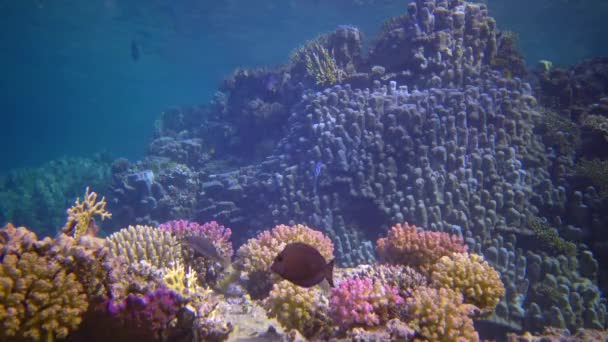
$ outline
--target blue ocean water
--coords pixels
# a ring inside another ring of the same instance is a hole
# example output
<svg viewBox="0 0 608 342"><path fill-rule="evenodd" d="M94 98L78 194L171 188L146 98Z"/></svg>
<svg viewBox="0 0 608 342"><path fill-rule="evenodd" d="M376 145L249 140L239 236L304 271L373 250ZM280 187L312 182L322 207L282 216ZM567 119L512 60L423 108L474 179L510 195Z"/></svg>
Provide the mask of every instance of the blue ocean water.
<svg viewBox="0 0 608 342"><path fill-rule="evenodd" d="M290 51L304 42L341 24L358 25L371 40L382 21L405 8L403 1L363 1L361 5L346 1L261 1L252 3L201 1L185 1L178 4L168 1L128 1L112 0L84 2L31 0L1 3L2 17L0 37L4 51L0 56L3 73L0 83L3 133L0 137L3 155L0 159L0 170L5 171L17 167L33 167L62 156L85 156L101 151L133 159L142 156L159 113L169 107L205 103L215 91L219 83L237 67L270 66L286 62ZM522 1L489 1L489 7L500 28L516 31L526 58L532 66L538 59L548 59L559 65L570 65L582 59L605 53L608 47L602 43L606 33L605 16L608 10L604 1L569 1ZM141 58L136 62L131 59L130 45L134 40L141 50Z"/></svg>
<svg viewBox="0 0 608 342"><path fill-rule="evenodd" d="M402 5L383 6L375 14L346 7L304 2L283 2L263 1L255 5L236 2L186 1L178 4L168 1L129 1L110 0L89 2L73 1L31 1L2 3L3 14L1 40L6 51L0 56L4 76L0 82L3 132L0 143L4 147L0 167L4 171L15 167L36 166L46 161L63 156L85 156L100 151L107 151L116 156L141 157L160 112L173 106L202 104L209 100L222 80L238 67L272 66L286 61L290 51L305 41L340 24L358 24L370 30ZM129 44L136 42L140 50L140 60L133 61Z"/></svg>

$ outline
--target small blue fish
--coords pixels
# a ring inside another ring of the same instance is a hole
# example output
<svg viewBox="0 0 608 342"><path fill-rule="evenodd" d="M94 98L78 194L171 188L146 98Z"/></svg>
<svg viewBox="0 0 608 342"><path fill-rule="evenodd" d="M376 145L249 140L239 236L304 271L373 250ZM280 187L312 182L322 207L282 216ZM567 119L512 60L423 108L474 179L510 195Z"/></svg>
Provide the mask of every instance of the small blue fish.
<svg viewBox="0 0 608 342"><path fill-rule="evenodd" d="M313 191L316 195L317 191L317 188L318 178L320 175L323 167L323 163L321 161L317 161L317 162L313 171Z"/></svg>

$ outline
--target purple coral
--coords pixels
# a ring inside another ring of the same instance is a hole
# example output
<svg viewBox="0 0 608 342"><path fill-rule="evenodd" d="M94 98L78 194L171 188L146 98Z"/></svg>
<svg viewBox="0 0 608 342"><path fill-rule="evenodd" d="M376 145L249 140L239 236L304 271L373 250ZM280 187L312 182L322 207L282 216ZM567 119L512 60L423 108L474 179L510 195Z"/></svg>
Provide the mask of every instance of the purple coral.
<svg viewBox="0 0 608 342"><path fill-rule="evenodd" d="M137 329L146 330L155 337L167 330L170 322L175 318L183 302L180 296L173 291L164 288L160 288L143 296L131 294L121 302L117 303L109 300L106 306L107 313L118 319L123 325L132 329Z"/></svg>
<svg viewBox="0 0 608 342"><path fill-rule="evenodd" d="M398 291L396 287L374 282L370 277L349 279L342 282L336 288L332 289L330 297L330 304L333 316L337 324L344 328L349 328L353 326L375 326L385 322L392 318L395 314L395 307L404 303L404 299L398 295Z"/></svg>
<svg viewBox="0 0 608 342"><path fill-rule="evenodd" d="M208 222L203 224L202 225L196 222L185 220L172 220L159 225L159 229L169 232L178 238L182 238L188 236L203 236L209 239L214 245L223 257L231 258L233 254L233 248L230 241L231 233L231 229L219 224L215 221Z"/></svg>

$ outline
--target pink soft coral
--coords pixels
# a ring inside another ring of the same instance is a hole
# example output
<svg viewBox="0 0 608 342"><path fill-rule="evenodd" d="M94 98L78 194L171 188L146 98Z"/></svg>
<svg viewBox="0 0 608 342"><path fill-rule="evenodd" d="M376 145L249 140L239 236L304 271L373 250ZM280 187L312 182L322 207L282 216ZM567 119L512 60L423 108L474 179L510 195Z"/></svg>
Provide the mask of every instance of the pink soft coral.
<svg viewBox="0 0 608 342"><path fill-rule="evenodd" d="M406 265L414 268L424 274L428 274L430 266L437 262L441 257L450 255L453 253L459 253L466 252L467 248L463 241L462 237L442 232L418 231L416 226L405 223L403 225L398 224L391 228L386 238L380 238L377 242L377 249L380 259L388 263Z"/></svg>
<svg viewBox="0 0 608 342"><path fill-rule="evenodd" d="M366 277L345 280L337 287L331 290L330 305L335 322L343 328L349 328L355 326L377 326L387 321L395 316L395 307L404 303L404 299L398 295L398 291L396 287L382 284Z"/></svg>
<svg viewBox="0 0 608 342"><path fill-rule="evenodd" d="M188 236L203 236L209 239L219 251L222 256L229 259L233 256L233 248L230 241L231 233L231 229L219 224L215 221L208 222L203 224L202 225L196 222L185 220L174 220L161 224L158 228L171 233L178 238L182 238Z"/></svg>

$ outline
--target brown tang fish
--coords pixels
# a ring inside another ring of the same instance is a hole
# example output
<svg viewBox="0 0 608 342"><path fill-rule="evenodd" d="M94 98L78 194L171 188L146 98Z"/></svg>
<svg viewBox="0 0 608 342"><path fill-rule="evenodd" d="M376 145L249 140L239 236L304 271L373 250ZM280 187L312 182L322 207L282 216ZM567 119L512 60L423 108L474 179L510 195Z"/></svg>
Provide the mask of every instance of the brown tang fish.
<svg viewBox="0 0 608 342"><path fill-rule="evenodd" d="M299 242L295 242L287 245L275 258L271 266L271 270L278 274L283 278L299 286L308 288L320 283L326 278L331 287L333 287L333 272L334 260L327 263L324 258L317 249L307 244Z"/></svg>

